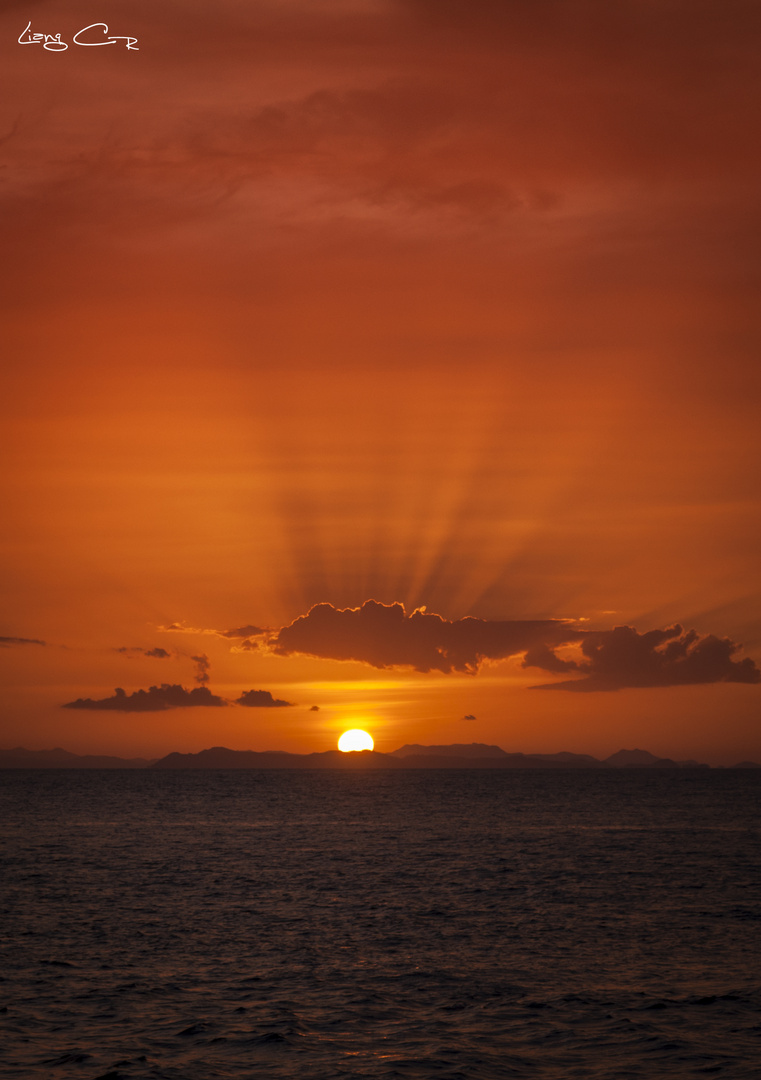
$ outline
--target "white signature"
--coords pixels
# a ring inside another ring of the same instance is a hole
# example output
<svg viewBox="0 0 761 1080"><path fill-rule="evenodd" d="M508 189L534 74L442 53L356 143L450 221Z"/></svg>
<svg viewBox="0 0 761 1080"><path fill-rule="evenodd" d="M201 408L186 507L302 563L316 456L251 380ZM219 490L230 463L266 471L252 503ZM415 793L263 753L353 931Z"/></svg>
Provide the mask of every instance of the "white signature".
<svg viewBox="0 0 761 1080"><path fill-rule="evenodd" d="M136 47L138 38L124 35L114 36L108 36L109 29L107 24L98 22L90 25L77 32L72 39L73 44L81 46L93 47L114 44L120 41L124 41L128 51L140 51ZM68 43L62 40L60 33L55 34L31 33L31 20L18 39L18 44L42 44L43 48L49 51L66 51L69 47ZM93 36L97 38L100 27L105 40L92 40Z"/></svg>

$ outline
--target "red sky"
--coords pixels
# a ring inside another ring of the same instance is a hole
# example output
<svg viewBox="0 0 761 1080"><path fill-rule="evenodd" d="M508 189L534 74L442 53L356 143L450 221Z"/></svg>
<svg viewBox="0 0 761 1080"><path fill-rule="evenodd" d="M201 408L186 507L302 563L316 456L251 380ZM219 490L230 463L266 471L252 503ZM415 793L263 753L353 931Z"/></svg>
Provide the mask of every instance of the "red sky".
<svg viewBox="0 0 761 1080"><path fill-rule="evenodd" d="M670 0L269 0L190 2L11 0L0 7L0 140L3 488L0 745L150 755L213 745L303 751L331 748L345 726L366 726L385 751L405 743L494 742L511 751L571 750L604 756L624 746L721 763L761 757L759 570L759 166L761 9L753 3ZM197 705L152 711L60 707L81 700L100 701L162 684L203 687L226 702L258 688L293 706ZM442 617L423 650L408 617L386 631L361 622L367 600ZM136 36L139 48L75 46L76 31L107 19L110 34ZM314 604L357 610L339 643L333 631L305 619ZM70 43L65 52L17 42L27 25ZM539 622L547 632L531 639L493 624ZM585 680L584 692L531 688ZM262 633L223 636L245 626Z"/></svg>

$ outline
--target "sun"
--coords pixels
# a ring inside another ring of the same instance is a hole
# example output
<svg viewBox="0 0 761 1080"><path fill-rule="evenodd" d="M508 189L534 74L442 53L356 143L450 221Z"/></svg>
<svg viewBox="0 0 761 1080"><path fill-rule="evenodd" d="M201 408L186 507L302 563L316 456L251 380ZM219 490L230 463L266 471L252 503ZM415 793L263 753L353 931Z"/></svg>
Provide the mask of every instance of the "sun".
<svg viewBox="0 0 761 1080"><path fill-rule="evenodd" d="M371 736L366 731L359 729L352 729L343 733L338 740L338 749L343 752L348 752L368 750L373 750L374 742Z"/></svg>

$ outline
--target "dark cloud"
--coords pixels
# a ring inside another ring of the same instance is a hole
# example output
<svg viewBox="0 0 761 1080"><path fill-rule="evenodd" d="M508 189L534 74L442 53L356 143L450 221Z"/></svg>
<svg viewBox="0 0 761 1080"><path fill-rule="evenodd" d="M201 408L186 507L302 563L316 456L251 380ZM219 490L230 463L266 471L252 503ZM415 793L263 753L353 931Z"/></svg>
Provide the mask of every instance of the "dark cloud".
<svg viewBox="0 0 761 1080"><path fill-rule="evenodd" d="M315 605L309 612L278 632L270 644L278 655L298 653L333 659L361 661L378 668L411 667L421 672L438 671L445 673L457 671L475 674L483 660L506 658L540 646L559 645L581 639L581 634L567 622L553 620L521 621L488 621L472 618L450 621L420 609L407 616L402 604L384 605L369 599L360 608L338 609L327 603Z"/></svg>
<svg viewBox="0 0 761 1080"><path fill-rule="evenodd" d="M129 657L135 657L142 656L152 658L166 659L171 657L172 653L160 647L156 647L152 649L146 649L139 647L118 647L115 651Z"/></svg>
<svg viewBox="0 0 761 1080"><path fill-rule="evenodd" d="M319 706L315 705L313 705L310 709L309 711L319 711Z"/></svg>
<svg viewBox="0 0 761 1080"><path fill-rule="evenodd" d="M145 657L149 658L166 659L174 657L184 657L190 659L195 667L194 679L197 684L201 686L208 684L210 677L210 658L205 654L190 655L183 652L172 652L160 647L149 649L138 647L120 647L115 651L130 658Z"/></svg>
<svg viewBox="0 0 761 1080"><path fill-rule="evenodd" d="M195 680L198 685L206 685L209 681L210 660L206 654L198 654L190 657L196 666Z"/></svg>
<svg viewBox="0 0 761 1080"><path fill-rule="evenodd" d="M581 646L585 660L578 662L560 660L551 653L550 659L534 650L527 652L523 666L537 666L549 671L577 670L584 678L543 685L535 688L582 692L619 690L625 688L678 686L721 682L754 683L761 681L761 673L752 659L733 660L740 647L728 638L719 638L713 635L700 636L693 629L685 633L679 624L669 628L640 633L628 626L617 627L610 631L590 632L584 635Z"/></svg>
<svg viewBox="0 0 761 1080"><path fill-rule="evenodd" d="M358 608L339 609L328 603L319 604L274 635L268 644L279 655L303 654L332 659L360 661L378 668L411 667L418 671L463 672L476 675L483 660L499 660L523 654L523 667L533 667L555 674L574 674L579 677L534 688L579 691L600 691L639 687L660 687L722 682L758 683L761 675L752 658L733 659L741 647L729 639L684 630L679 625L642 633L628 626L599 631L584 631L562 620L502 621L467 618L451 621L420 609L407 616L402 604L383 605L371 599ZM559 656L555 650L568 645L580 646L582 659Z"/></svg>
<svg viewBox="0 0 761 1080"><path fill-rule="evenodd" d="M237 704L249 707L286 707L294 705L286 700L274 699L271 693L265 690L252 690L244 691L236 701Z"/></svg>
<svg viewBox="0 0 761 1080"><path fill-rule="evenodd" d="M246 638L264 633L262 629L254 625L248 625L224 631L216 631L220 636L233 639L240 638Z"/></svg>
<svg viewBox="0 0 761 1080"><path fill-rule="evenodd" d="M37 639L29 639L18 637L0 636L0 647L11 647L15 645L30 645L46 646L47 642Z"/></svg>
<svg viewBox="0 0 761 1080"><path fill-rule="evenodd" d="M526 651L522 667L537 667L549 672L563 673L579 669L577 663L571 660L564 660L556 655L552 648L542 643Z"/></svg>
<svg viewBox="0 0 761 1080"><path fill-rule="evenodd" d="M62 708L128 712L155 712L178 708L202 706L224 706L228 704L225 700L211 693L207 687L197 687L188 691L180 685L163 684L159 686L151 686L148 691L140 689L129 695L121 688L116 688L113 697L99 700L87 699L79 699L62 705Z"/></svg>
<svg viewBox="0 0 761 1080"><path fill-rule="evenodd" d="M241 652L258 650L260 646L258 642L250 639L245 639L238 644L232 647L231 652Z"/></svg>
<svg viewBox="0 0 761 1080"><path fill-rule="evenodd" d="M467 714L461 718L465 721L474 721L477 719L475 715L471 714Z"/></svg>

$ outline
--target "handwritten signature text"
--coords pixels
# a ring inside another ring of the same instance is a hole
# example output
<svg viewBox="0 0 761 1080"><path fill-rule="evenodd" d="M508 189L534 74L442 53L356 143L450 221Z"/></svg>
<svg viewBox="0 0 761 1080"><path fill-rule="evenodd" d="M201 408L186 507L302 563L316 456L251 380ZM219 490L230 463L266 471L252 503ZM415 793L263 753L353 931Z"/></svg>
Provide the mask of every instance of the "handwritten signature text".
<svg viewBox="0 0 761 1080"><path fill-rule="evenodd" d="M99 22L90 25L77 32L72 39L72 43L79 46L96 47L124 42L127 50L134 51L140 51L137 47L137 38L125 35L109 35L109 28L107 24ZM18 39L18 44L41 44L45 50L62 52L69 48L69 44L61 38L61 34L31 33L31 20Z"/></svg>

